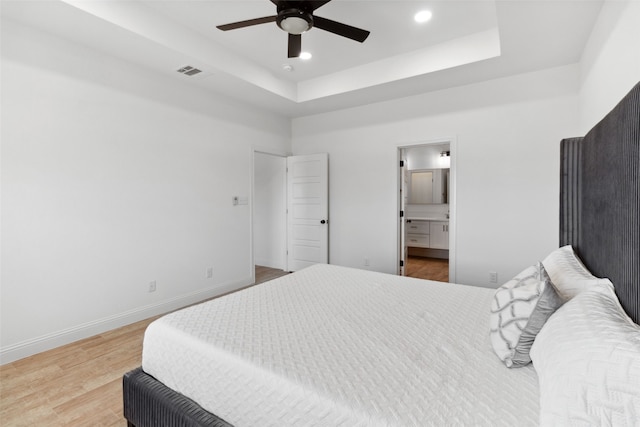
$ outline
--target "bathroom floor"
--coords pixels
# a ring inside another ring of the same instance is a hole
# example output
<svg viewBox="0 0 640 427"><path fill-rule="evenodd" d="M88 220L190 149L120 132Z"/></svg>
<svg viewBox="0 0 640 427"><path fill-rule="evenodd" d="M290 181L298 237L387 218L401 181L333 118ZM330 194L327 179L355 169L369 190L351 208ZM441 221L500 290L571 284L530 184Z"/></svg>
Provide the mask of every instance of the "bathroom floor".
<svg viewBox="0 0 640 427"><path fill-rule="evenodd" d="M449 280L449 263L447 259L429 258L425 257L409 256L407 259L406 276L437 281L448 282Z"/></svg>

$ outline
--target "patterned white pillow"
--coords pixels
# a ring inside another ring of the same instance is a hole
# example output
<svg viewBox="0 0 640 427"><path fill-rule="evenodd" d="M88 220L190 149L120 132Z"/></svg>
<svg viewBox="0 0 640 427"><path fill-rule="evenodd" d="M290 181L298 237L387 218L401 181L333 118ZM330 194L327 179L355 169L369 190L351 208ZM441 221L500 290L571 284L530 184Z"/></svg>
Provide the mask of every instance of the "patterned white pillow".
<svg viewBox="0 0 640 427"><path fill-rule="evenodd" d="M566 300L571 299L581 292L593 286L601 284L613 286L609 279L596 277L588 270L577 256L571 245L566 245L550 253L542 262L542 263L558 293Z"/></svg>
<svg viewBox="0 0 640 427"><path fill-rule="evenodd" d="M492 300L490 320L491 330L491 340L494 351L507 367L519 367L527 365L530 361L529 352L536 336L548 318L564 301L556 292L549 279L541 262L526 269L497 289Z"/></svg>
<svg viewBox="0 0 640 427"><path fill-rule="evenodd" d="M571 425L608 426L638 426L640 422L640 326L632 322L622 308L612 288L607 285L596 285L589 290L581 293L561 307L547 322L536 339L530 354L539 379L541 408L540 425L567 426Z"/></svg>

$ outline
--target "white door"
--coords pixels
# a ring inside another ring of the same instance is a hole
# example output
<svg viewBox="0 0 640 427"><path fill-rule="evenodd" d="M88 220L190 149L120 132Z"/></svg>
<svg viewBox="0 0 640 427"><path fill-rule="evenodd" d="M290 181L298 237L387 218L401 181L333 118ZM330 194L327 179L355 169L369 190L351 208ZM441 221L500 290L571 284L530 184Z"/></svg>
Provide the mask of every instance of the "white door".
<svg viewBox="0 0 640 427"><path fill-rule="evenodd" d="M327 153L311 155L287 157L288 241L288 270L295 271L314 264L323 263L328 263L328 157Z"/></svg>

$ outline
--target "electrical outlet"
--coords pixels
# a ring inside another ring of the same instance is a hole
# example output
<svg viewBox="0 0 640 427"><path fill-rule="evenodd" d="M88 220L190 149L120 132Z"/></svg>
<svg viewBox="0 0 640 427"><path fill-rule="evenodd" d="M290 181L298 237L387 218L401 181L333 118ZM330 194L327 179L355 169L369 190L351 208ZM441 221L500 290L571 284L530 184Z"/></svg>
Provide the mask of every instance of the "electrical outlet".
<svg viewBox="0 0 640 427"><path fill-rule="evenodd" d="M148 292L155 292L156 290L156 280L149 282Z"/></svg>
<svg viewBox="0 0 640 427"><path fill-rule="evenodd" d="M213 277L213 267L208 267L207 270L206 275L207 279L212 279Z"/></svg>
<svg viewBox="0 0 640 427"><path fill-rule="evenodd" d="M489 283L493 284L497 284L498 282L498 276L497 272L493 271L490 271L489 274Z"/></svg>

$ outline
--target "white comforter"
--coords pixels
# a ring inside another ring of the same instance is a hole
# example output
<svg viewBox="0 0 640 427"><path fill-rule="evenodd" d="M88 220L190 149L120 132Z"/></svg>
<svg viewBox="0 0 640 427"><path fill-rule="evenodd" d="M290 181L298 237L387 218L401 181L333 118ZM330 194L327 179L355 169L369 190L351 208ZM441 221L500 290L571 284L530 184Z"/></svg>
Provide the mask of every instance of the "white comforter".
<svg viewBox="0 0 640 427"><path fill-rule="evenodd" d="M531 366L518 369L506 369L492 351L489 339L489 308L493 290L414 279L327 265L316 265L276 280L170 314L152 323L144 336L143 369L171 388L193 399L206 409L236 426L408 426L451 425L522 426L538 424L539 401L537 376Z"/></svg>

